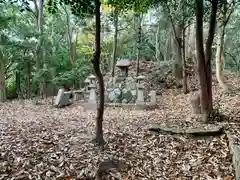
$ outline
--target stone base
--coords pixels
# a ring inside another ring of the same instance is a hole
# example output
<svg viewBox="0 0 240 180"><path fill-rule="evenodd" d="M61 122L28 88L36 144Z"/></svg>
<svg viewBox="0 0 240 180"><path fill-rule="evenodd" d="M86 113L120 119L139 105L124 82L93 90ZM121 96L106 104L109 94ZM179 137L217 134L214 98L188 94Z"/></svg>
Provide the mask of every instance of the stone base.
<svg viewBox="0 0 240 180"><path fill-rule="evenodd" d="M85 111L89 111L87 110L92 111L96 111L97 109L97 103L83 103L83 107Z"/></svg>
<svg viewBox="0 0 240 180"><path fill-rule="evenodd" d="M128 109L143 110L145 108L146 104L131 104L133 103L129 104L117 103L107 103L106 102L105 107L112 107L117 108L115 107L119 108Z"/></svg>

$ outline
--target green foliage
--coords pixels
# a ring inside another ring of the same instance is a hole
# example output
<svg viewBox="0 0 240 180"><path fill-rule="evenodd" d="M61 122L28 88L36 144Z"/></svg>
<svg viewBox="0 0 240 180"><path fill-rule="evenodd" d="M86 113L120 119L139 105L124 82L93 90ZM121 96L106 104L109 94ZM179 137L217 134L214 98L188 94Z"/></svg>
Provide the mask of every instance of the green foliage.
<svg viewBox="0 0 240 180"><path fill-rule="evenodd" d="M77 16L86 17L88 17L94 14L94 5L93 0L70 0L72 1L66 0L49 0L47 6L48 4L48 11L54 14L55 13L56 13L59 6L60 5L69 5L73 14Z"/></svg>
<svg viewBox="0 0 240 180"><path fill-rule="evenodd" d="M13 99L17 98L16 85L15 81L16 81L13 75L12 77L7 80L6 85L7 98L9 99Z"/></svg>

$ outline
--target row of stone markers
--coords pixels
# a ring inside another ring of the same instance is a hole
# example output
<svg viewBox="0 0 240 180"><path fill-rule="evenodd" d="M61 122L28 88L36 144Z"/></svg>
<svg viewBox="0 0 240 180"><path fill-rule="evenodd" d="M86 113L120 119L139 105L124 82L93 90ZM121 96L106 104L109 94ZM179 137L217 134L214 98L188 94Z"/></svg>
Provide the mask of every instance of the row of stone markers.
<svg viewBox="0 0 240 180"><path fill-rule="evenodd" d="M84 82L85 84L84 88L83 88L79 90L73 90L67 91L63 88L58 89L58 93L55 99L54 106L57 107L63 107L71 104L75 102L81 101L85 102L94 103L96 104L96 78L94 75L90 75ZM73 94L73 101L70 100L70 95Z"/></svg>
<svg viewBox="0 0 240 180"><path fill-rule="evenodd" d="M156 91L152 90L147 96L144 84L145 77L143 76L139 76L135 79L131 79L127 77L126 79L121 81L122 82L118 82L111 86L106 88L106 102L111 103L133 104L142 104L142 105L146 103L147 99L150 99L150 103L152 104L156 104Z"/></svg>
<svg viewBox="0 0 240 180"><path fill-rule="evenodd" d="M54 105L57 107L63 107L75 102L79 101L84 102L85 105L96 108L97 102L96 88L97 88L96 78L94 75L90 75L85 81L85 85L84 89L67 91L63 88L59 89L58 93L56 97ZM115 100L114 103L118 103L127 104L127 103L143 105L147 103L146 102L145 91L144 85L142 83L145 77L144 76L140 76L138 77L137 78L136 89L134 90L129 90L126 88L114 88L112 92L110 92L110 93L106 91L106 103L110 103L113 102L108 99L113 98L113 92L115 96L114 98L117 100L120 99L122 100L116 101ZM156 104L156 91L152 90L148 95L150 98L150 104ZM70 95L73 94L73 102L70 101ZM131 102L129 101L132 100Z"/></svg>

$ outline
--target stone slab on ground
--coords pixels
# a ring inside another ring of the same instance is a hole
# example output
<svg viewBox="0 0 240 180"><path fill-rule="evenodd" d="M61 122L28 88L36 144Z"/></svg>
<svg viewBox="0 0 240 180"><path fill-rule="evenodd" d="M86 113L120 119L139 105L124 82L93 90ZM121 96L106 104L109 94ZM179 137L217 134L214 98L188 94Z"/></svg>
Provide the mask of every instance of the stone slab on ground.
<svg viewBox="0 0 240 180"><path fill-rule="evenodd" d="M96 111L97 109L97 105L98 107L97 103L87 102L88 103L83 103L84 112L85 111Z"/></svg>
<svg viewBox="0 0 240 180"><path fill-rule="evenodd" d="M186 134L198 136L206 136L217 135L222 134L224 129L223 126L209 125L203 125L198 127L190 128L192 127L186 128L181 128L171 127L164 124L151 124L149 128L150 131L163 131L168 133L177 134Z"/></svg>
<svg viewBox="0 0 240 180"><path fill-rule="evenodd" d="M230 151L232 155L232 161L235 172L235 178L236 180L240 180L240 142L239 138L234 137L233 135L227 132L227 136L228 138Z"/></svg>
<svg viewBox="0 0 240 180"><path fill-rule="evenodd" d="M61 88L63 89L59 89L57 96L55 100L54 105L56 107L62 107L67 106L71 104L70 100L70 96L72 92L70 91L66 92L65 89Z"/></svg>
<svg viewBox="0 0 240 180"><path fill-rule="evenodd" d="M115 107L119 108L128 109L143 110L144 109L146 105L144 104L135 104L131 103L127 104L121 103L107 103L106 102L105 107L112 107L117 108Z"/></svg>

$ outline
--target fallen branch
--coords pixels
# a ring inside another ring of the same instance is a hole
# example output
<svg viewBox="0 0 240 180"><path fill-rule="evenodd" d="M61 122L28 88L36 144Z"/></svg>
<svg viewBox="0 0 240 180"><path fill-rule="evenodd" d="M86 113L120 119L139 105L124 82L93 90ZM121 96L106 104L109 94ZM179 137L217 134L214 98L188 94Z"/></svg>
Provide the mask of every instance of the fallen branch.
<svg viewBox="0 0 240 180"><path fill-rule="evenodd" d="M162 131L173 134L187 134L197 136L214 136L222 134L224 129L223 126L212 126L210 127L209 125L205 127L204 126L195 128L181 128L169 127L164 124L152 124L150 128L148 129L151 131L158 131L156 132Z"/></svg>

